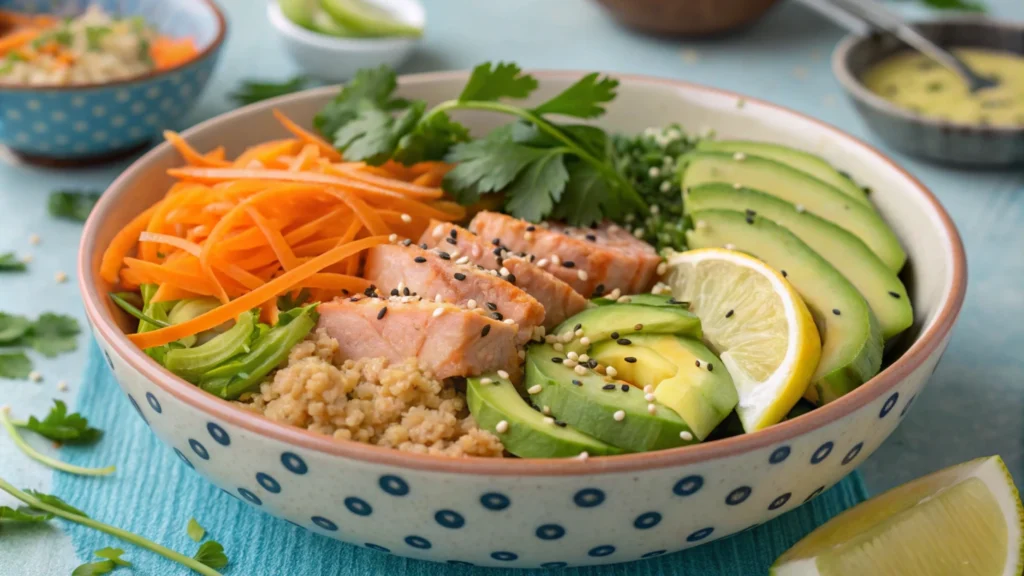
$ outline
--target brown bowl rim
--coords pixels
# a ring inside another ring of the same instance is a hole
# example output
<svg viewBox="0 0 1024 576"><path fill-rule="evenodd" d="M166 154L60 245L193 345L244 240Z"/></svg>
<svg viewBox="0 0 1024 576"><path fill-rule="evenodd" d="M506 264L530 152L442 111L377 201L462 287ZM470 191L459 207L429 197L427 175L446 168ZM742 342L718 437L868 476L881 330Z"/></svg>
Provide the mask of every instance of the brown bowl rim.
<svg viewBox="0 0 1024 576"><path fill-rule="evenodd" d="M1024 134L1024 126L999 126L950 121L915 114L904 108L900 107L872 92L854 75L849 66L849 54L856 47L871 40L872 36L850 33L841 39L833 51L831 59L832 73L850 96L882 113L899 118L908 122L940 128L953 129L1012 136ZM1024 34L1024 21L998 21L984 16L970 15L960 15L920 20L911 24L928 24L952 26L959 25L980 25L1012 30Z"/></svg>
<svg viewBox="0 0 1024 576"><path fill-rule="evenodd" d="M813 122L850 144L868 150L906 177L935 211L948 238L952 261L952 282L935 320L900 358L862 386L834 402L795 419L781 423L758 432L702 444L659 451L613 456L593 457L585 461L575 458L549 459L514 459L454 458L406 453L390 448L333 439L328 436L274 422L207 393L168 372L131 343L104 308L104 299L92 289L96 277L93 238L102 221L118 202L112 193L104 194L85 224L79 250L78 277L87 316L97 333L118 356L164 392L209 416L283 443L321 453L394 468L458 474L512 476L552 476L634 472L655 468L676 467L727 457L786 442L846 416L884 395L936 353L951 331L963 303L966 290L966 257L957 228L936 197L918 180L878 150L828 124L786 108L732 92L681 81L640 75L614 74L621 80L679 88L745 100ZM183 133L184 137L230 115L244 115L269 109L276 104L317 91L334 92L338 87L326 87L298 93L233 111L204 122ZM450 71L401 76L400 85L412 85L467 77L468 71ZM110 185L114 190L135 172L142 170L148 157L171 146L164 142L139 159ZM530 72L541 78L576 79L586 72L572 71Z"/></svg>
<svg viewBox="0 0 1024 576"><path fill-rule="evenodd" d="M215 39L195 57L166 70L154 70L141 75L108 82L96 82L85 84L46 86L48 85L30 86L14 84L0 86L0 95L4 92L36 92L40 93L57 92L71 92L123 86L145 82L155 78L171 74L184 69L207 58L221 46L226 38L227 22L223 12L213 0L196 0L211 9L216 17L218 30Z"/></svg>

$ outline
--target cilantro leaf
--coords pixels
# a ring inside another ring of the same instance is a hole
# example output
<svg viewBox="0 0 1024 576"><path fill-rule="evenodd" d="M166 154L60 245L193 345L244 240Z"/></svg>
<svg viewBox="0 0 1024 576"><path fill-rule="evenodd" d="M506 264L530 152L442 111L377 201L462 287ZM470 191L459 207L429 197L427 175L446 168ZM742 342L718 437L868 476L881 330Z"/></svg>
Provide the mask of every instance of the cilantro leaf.
<svg viewBox="0 0 1024 576"><path fill-rule="evenodd" d="M507 186L529 165L547 154L546 150L522 145L512 141L510 126L490 132L486 138L456 145L447 156L445 160L458 164L444 176L443 186L460 204L471 204L477 201L482 194L500 191Z"/></svg>
<svg viewBox="0 0 1024 576"><path fill-rule="evenodd" d="M187 535L195 542L200 542L206 533L206 531L194 518L190 518L187 527Z"/></svg>
<svg viewBox="0 0 1024 576"><path fill-rule="evenodd" d="M28 268L24 262L17 258L16 254L12 252L0 254L0 272L22 272Z"/></svg>
<svg viewBox="0 0 1024 576"><path fill-rule="evenodd" d="M115 565L113 561L109 560L105 560L101 561L83 564L74 569L71 576L94 576L107 574L111 572L115 569Z"/></svg>
<svg viewBox="0 0 1024 576"><path fill-rule="evenodd" d="M606 76L602 77L596 72L587 75L551 99L532 110L536 115L554 114L584 118L593 118L605 114L605 108L601 105L613 100L616 96L617 80Z"/></svg>
<svg viewBox="0 0 1024 576"><path fill-rule="evenodd" d="M52 514L47 513L25 506L15 509L5 506L0 506L0 522L15 522L20 523L31 522L35 523L47 521L53 518Z"/></svg>
<svg viewBox="0 0 1024 576"><path fill-rule="evenodd" d="M68 414L65 403L55 399L54 405L44 420L40 421L32 415L24 427L51 440L71 444L90 444L99 440L102 435L102 431L88 426L88 420L77 413Z"/></svg>
<svg viewBox="0 0 1024 576"><path fill-rule="evenodd" d="M408 165L423 161L434 161L443 159L452 146L470 140L469 130L464 126L454 121L446 113L438 113L423 118L421 122L417 123L414 129L399 140L398 147L394 154L394 159L399 162Z"/></svg>
<svg viewBox="0 0 1024 576"><path fill-rule="evenodd" d="M29 331L33 323L25 317L17 315L12 315L0 312L0 345L6 345L19 344L21 340Z"/></svg>
<svg viewBox="0 0 1024 576"><path fill-rule="evenodd" d="M280 312L288 311L303 306L311 297L310 291L306 288L303 288L293 295L292 291L277 298L277 306Z"/></svg>
<svg viewBox="0 0 1024 576"><path fill-rule="evenodd" d="M329 140L333 140L337 131L358 116L361 105L365 100L383 110L397 110L405 107L409 104L404 100L390 98L397 85L397 77L395 71L385 65L375 69L364 69L357 72L351 81L347 83L340 94L317 114L313 122L314 127Z"/></svg>
<svg viewBox="0 0 1024 576"><path fill-rule="evenodd" d="M523 73L519 66L514 63L504 63L500 62L492 66L491 62L486 62L475 67L467 83L458 99L459 102L474 101L494 101L504 98L522 99L528 97L538 86L537 80L532 76Z"/></svg>
<svg viewBox="0 0 1024 576"><path fill-rule="evenodd" d="M69 316L50 313L44 313L34 323L28 336L28 341L35 350L49 357L57 356L61 353L73 351L77 348L77 336L80 331L77 320Z"/></svg>
<svg viewBox="0 0 1024 576"><path fill-rule="evenodd" d="M60 498L56 496L43 493L30 489L24 491L34 498L50 506L72 514L86 518L88 518L88 515L82 511L66 503Z"/></svg>
<svg viewBox="0 0 1024 576"><path fill-rule="evenodd" d="M223 550L223 546L219 542L211 540L203 543L193 558L205 565L215 569L220 569L225 567L229 561Z"/></svg>
<svg viewBox="0 0 1024 576"><path fill-rule="evenodd" d="M268 81L250 80L243 80L238 88L228 96L237 104L242 106L296 92L304 89L312 83L309 78L302 76L297 76L286 81L277 83Z"/></svg>
<svg viewBox="0 0 1024 576"><path fill-rule="evenodd" d="M31 361L24 353L20 352L0 353L0 378L15 379L27 379L33 368Z"/></svg>
<svg viewBox="0 0 1024 576"><path fill-rule="evenodd" d="M591 165L580 162L574 162L568 166L569 178L560 202L555 208L552 214L554 218L565 220L571 224L579 226L585 226L602 220L604 214L616 214L622 208L616 198L616 192L604 175Z"/></svg>
<svg viewBox="0 0 1024 576"><path fill-rule="evenodd" d="M95 551L94 554L99 557L112 561L115 565L128 567L132 566L132 563L120 557L125 553L123 549L107 547Z"/></svg>
<svg viewBox="0 0 1024 576"><path fill-rule="evenodd" d="M48 209L51 216L80 222L84 222L101 196L101 192L93 191L58 190L50 193L48 205Z"/></svg>
<svg viewBox="0 0 1024 576"><path fill-rule="evenodd" d="M545 155L533 162L521 172L514 182L505 189L506 199L505 207L507 212L524 220L536 222L544 219L552 210L561 197L569 176L564 164L564 153L557 149L550 149Z"/></svg>
<svg viewBox="0 0 1024 576"><path fill-rule="evenodd" d="M415 102L397 116L393 116L391 112L380 108L368 101L362 101L358 107L359 111L357 116L337 131L334 136L334 144L349 160L362 161L372 165L379 165L391 158L401 138L413 129L425 110L425 102Z"/></svg>

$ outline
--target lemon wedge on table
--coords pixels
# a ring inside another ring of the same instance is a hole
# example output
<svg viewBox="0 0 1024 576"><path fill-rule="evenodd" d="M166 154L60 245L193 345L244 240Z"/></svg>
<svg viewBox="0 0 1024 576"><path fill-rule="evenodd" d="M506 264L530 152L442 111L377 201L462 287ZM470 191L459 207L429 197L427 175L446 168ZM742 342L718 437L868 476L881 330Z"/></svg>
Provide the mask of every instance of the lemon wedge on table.
<svg viewBox="0 0 1024 576"><path fill-rule="evenodd" d="M797 292L783 276L759 260L739 252L713 248L670 254L667 258L667 269L664 281L670 288L675 299L690 302L690 310L700 318L705 341L722 360L733 379L740 399L736 410L746 432L753 432L781 421L803 395L817 366L821 351L819 335L811 314Z"/></svg>
<svg viewBox="0 0 1024 576"><path fill-rule="evenodd" d="M937 472L886 492L839 515L807 536L776 561L770 572L771 576L1019 576L1022 572L1022 525L1024 514L1017 489L1001 458L995 456L974 460Z"/></svg>

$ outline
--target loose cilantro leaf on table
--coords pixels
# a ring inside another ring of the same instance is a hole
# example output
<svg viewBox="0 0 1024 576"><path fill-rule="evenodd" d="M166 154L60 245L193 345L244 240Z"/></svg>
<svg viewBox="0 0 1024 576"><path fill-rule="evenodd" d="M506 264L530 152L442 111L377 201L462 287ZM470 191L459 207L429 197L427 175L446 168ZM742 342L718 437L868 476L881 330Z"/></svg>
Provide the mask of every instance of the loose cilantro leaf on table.
<svg viewBox="0 0 1024 576"><path fill-rule="evenodd" d="M48 207L50 215L56 217L80 222L84 222L101 196L101 192L89 191L58 190L50 193Z"/></svg>
<svg viewBox="0 0 1024 576"><path fill-rule="evenodd" d="M300 91L308 87L312 83L309 78L302 76L297 76L286 81L277 83L268 81L252 80L243 80L238 88L228 96L240 106L243 106L264 100Z"/></svg>
<svg viewBox="0 0 1024 576"><path fill-rule="evenodd" d="M0 354L0 378L15 379L27 379L33 368L31 361L23 352L5 352Z"/></svg>
<svg viewBox="0 0 1024 576"><path fill-rule="evenodd" d="M24 262L17 258L16 254L12 252L0 254L0 272L22 272L28 268Z"/></svg>
<svg viewBox="0 0 1024 576"><path fill-rule="evenodd" d="M0 311L0 346L5 345L15 345L20 343L22 338L28 333L32 326L32 322L23 316L4 313Z"/></svg>
<svg viewBox="0 0 1024 576"><path fill-rule="evenodd" d="M68 504L57 496L47 494L33 490L24 490L28 495L45 504L51 507L59 510L68 513L84 518L90 518L87 514L80 510Z"/></svg>
<svg viewBox="0 0 1024 576"><path fill-rule="evenodd" d="M206 533L206 531L194 518L190 518L187 528L187 535L195 542L200 542Z"/></svg>
<svg viewBox="0 0 1024 576"><path fill-rule="evenodd" d="M211 540L203 543L193 557L196 560L205 565L215 569L220 569L225 567L229 561L224 552L223 546L219 542Z"/></svg>
<svg viewBox="0 0 1024 576"><path fill-rule="evenodd" d="M59 400L54 400L54 406L46 417L41 421L32 416L22 427L37 433L51 440L69 444L90 444L100 440L103 431L89 427L87 419L77 413L68 414L66 404Z"/></svg>
<svg viewBox="0 0 1024 576"><path fill-rule="evenodd" d="M77 347L77 339L80 329L76 319L69 316L50 313L43 313L33 325L27 338L30 345L37 351L49 357L55 357L61 353L74 351Z"/></svg>
<svg viewBox="0 0 1024 576"><path fill-rule="evenodd" d="M15 509L5 506L0 506L0 525L4 522L21 523L34 523L45 522L53 518L52 514L47 513L25 506Z"/></svg>

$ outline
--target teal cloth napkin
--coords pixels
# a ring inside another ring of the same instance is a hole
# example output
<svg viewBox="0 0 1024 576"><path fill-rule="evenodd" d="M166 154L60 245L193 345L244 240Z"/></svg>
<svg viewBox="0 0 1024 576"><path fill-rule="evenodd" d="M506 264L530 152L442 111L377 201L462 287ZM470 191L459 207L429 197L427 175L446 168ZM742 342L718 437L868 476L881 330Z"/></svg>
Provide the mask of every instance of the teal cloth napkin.
<svg viewBox="0 0 1024 576"><path fill-rule="evenodd" d="M335 576L390 574L420 576L552 573L595 576L624 575L685 574L689 576L753 576L766 574L773 560L803 536L838 513L866 499L867 494L860 476L856 472L815 500L753 530L682 552L647 560L602 567L561 569L557 571L464 568L406 559L338 542L312 533L250 507L220 491L182 463L148 429L121 392L94 342L77 408L107 434L98 445L87 448L64 448L62 457L75 464L86 466L117 465L117 474L106 478L88 478L56 473L53 492L99 520L127 529L189 555L199 547L186 536L186 525L193 516L207 529L209 536L222 543L231 562L224 572L232 576L330 575ZM81 559L90 558L93 551L108 546L124 548L136 574L178 575L192 573L160 557L90 529L70 524L67 530Z"/></svg>

